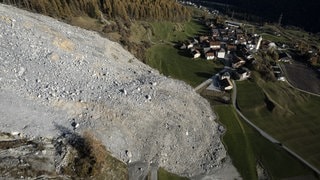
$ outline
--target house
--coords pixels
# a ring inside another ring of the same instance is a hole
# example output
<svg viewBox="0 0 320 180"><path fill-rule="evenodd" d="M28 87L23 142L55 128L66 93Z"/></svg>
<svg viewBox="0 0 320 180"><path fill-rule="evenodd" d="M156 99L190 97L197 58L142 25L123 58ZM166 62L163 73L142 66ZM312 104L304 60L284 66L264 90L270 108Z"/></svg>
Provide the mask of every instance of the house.
<svg viewBox="0 0 320 180"><path fill-rule="evenodd" d="M198 40L194 38L192 42L193 45L199 44L199 41Z"/></svg>
<svg viewBox="0 0 320 180"><path fill-rule="evenodd" d="M229 80L231 79L226 78L224 79L222 79L219 81L220 89L225 91L230 90L234 89L233 88L233 85L231 81Z"/></svg>
<svg viewBox="0 0 320 180"><path fill-rule="evenodd" d="M247 68L239 68L238 67L237 72L239 76L239 79L237 80L242 81L248 79L250 77L251 73Z"/></svg>
<svg viewBox="0 0 320 180"><path fill-rule="evenodd" d="M210 43L209 44L211 49L216 50L221 48L221 43L218 41L210 41Z"/></svg>
<svg viewBox="0 0 320 180"><path fill-rule="evenodd" d="M233 52L237 50L237 46L231 44L227 44L227 47L228 53Z"/></svg>
<svg viewBox="0 0 320 180"><path fill-rule="evenodd" d="M246 56L246 59L249 60L253 60L254 58L252 54L250 54Z"/></svg>
<svg viewBox="0 0 320 180"><path fill-rule="evenodd" d="M193 48L194 44L193 43L189 43L187 47L187 49L189 49Z"/></svg>
<svg viewBox="0 0 320 180"><path fill-rule="evenodd" d="M191 50L192 57L195 59L200 57L201 55L200 51L196 49L192 51Z"/></svg>
<svg viewBox="0 0 320 180"><path fill-rule="evenodd" d="M280 54L279 52L279 57L278 61L284 62L288 62L287 63L291 61L292 58L291 55L287 54L289 53L282 52Z"/></svg>
<svg viewBox="0 0 320 180"><path fill-rule="evenodd" d="M227 35L222 35L222 41L228 41L229 40L229 36Z"/></svg>
<svg viewBox="0 0 320 180"><path fill-rule="evenodd" d="M246 42L246 38L245 35L241 29L237 29L236 32L236 38L237 40L242 42L244 39Z"/></svg>
<svg viewBox="0 0 320 180"><path fill-rule="evenodd" d="M236 36L235 30L229 30L227 35L231 38L235 38Z"/></svg>
<svg viewBox="0 0 320 180"><path fill-rule="evenodd" d="M236 41L239 43L237 44L246 45L247 44L247 40L245 39L240 39Z"/></svg>
<svg viewBox="0 0 320 180"><path fill-rule="evenodd" d="M222 48L218 51L217 56L219 58L225 58L226 52L225 53L225 49Z"/></svg>
<svg viewBox="0 0 320 180"><path fill-rule="evenodd" d="M218 37L219 35L220 34L218 29L212 29L212 37Z"/></svg>
<svg viewBox="0 0 320 180"><path fill-rule="evenodd" d="M220 32L221 36L226 35L227 35L228 30L224 29L220 29Z"/></svg>
<svg viewBox="0 0 320 180"><path fill-rule="evenodd" d="M274 42L270 42L268 45L268 49L277 49L277 46Z"/></svg>
<svg viewBox="0 0 320 180"><path fill-rule="evenodd" d="M211 48L209 47L203 47L203 53L205 54L211 50Z"/></svg>
<svg viewBox="0 0 320 180"><path fill-rule="evenodd" d="M180 47L181 50L186 49L187 49L187 47L185 43L183 43Z"/></svg>
<svg viewBox="0 0 320 180"><path fill-rule="evenodd" d="M230 21L226 20L225 23L227 26L232 27L238 28L244 25L243 24L243 23L232 21Z"/></svg>
<svg viewBox="0 0 320 180"><path fill-rule="evenodd" d="M212 60L216 57L215 56L214 52L210 51L206 53L205 52L205 56L207 60Z"/></svg>
<svg viewBox="0 0 320 180"><path fill-rule="evenodd" d="M251 43L248 42L248 44L246 46L247 49L252 50L255 48L255 45Z"/></svg>
<svg viewBox="0 0 320 180"><path fill-rule="evenodd" d="M210 38L207 36L200 36L199 39L200 43L202 43Z"/></svg>
<svg viewBox="0 0 320 180"><path fill-rule="evenodd" d="M220 79L230 79L231 76L229 72L227 71L222 71L224 72L220 73Z"/></svg>
<svg viewBox="0 0 320 180"><path fill-rule="evenodd" d="M232 68L238 68L242 66L247 62L245 61L241 58L236 56L234 59L233 57Z"/></svg>

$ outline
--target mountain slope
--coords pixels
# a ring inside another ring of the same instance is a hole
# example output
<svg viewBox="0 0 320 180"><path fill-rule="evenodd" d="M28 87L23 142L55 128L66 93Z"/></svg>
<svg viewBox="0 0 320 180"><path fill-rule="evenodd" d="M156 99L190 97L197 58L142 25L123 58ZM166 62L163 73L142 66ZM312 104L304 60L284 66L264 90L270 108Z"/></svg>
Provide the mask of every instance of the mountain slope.
<svg viewBox="0 0 320 180"><path fill-rule="evenodd" d="M226 159L226 152L221 142L215 117L208 103L189 86L182 82L165 77L149 67L140 62L118 44L107 39L101 38L98 34L65 24L51 18L34 14L5 5L0 5L0 115L0 132L13 132L27 138L40 137L55 137L67 134L74 131L78 133L89 132L99 139L115 157L127 163L144 162L143 166L148 169L151 162L172 172L191 177L202 174L222 172L221 168L227 166L232 169L228 164L223 163ZM234 170L232 176L239 176Z"/></svg>
<svg viewBox="0 0 320 180"><path fill-rule="evenodd" d="M104 16L108 18L121 18L126 20L131 19L148 20L158 20L179 21L183 21L190 18L190 11L185 7L178 3L174 0L73 0L69 1L61 0L52 0L48 1L38 0L0 0L0 3L4 3L12 5L39 13L62 19L70 18L76 16L80 16L87 15L93 18L102 20Z"/></svg>

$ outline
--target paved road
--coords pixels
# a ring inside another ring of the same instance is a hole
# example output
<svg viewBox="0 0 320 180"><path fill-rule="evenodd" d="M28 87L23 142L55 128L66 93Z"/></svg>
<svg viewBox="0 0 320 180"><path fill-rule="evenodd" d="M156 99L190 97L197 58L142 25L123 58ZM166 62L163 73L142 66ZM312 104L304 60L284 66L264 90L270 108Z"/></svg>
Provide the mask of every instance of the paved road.
<svg viewBox="0 0 320 180"><path fill-rule="evenodd" d="M264 131L258 127L254 124L242 114L237 105L236 96L237 98L237 87L235 82L233 80L232 82L234 86L232 96L232 102L235 109L239 116L240 116L250 125L260 133L260 134L271 142L279 145L285 150L298 159L313 170L319 175L320 175L320 171L314 166L309 163L300 156L286 146L282 145L281 142L280 142ZM299 91L304 91L302 90L301 90ZM311 94L310 92L309 94ZM319 96L318 94L317 96Z"/></svg>

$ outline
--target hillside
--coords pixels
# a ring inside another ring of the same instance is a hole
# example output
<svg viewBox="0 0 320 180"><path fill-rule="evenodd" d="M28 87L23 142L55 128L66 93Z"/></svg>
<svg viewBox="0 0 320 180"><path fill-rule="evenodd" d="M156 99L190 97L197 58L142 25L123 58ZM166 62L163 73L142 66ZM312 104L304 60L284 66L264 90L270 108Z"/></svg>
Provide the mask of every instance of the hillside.
<svg viewBox="0 0 320 180"><path fill-rule="evenodd" d="M87 15L93 18L101 20L105 18L121 18L126 20L130 19L157 20L182 21L186 19L190 19L190 13L187 8L179 4L173 0L104 0L82 0L76 1L54 0L49 1L35 0L0 0L0 3L4 3L17 6L28 10L58 18L65 19L75 16Z"/></svg>
<svg viewBox="0 0 320 180"><path fill-rule="evenodd" d="M220 133L209 103L183 82L165 77L142 63L116 43L101 37L96 33L62 23L54 19L45 16L34 14L5 5L0 5L0 128L0 132L12 134L1 138L1 159L9 159L18 155L6 154L18 152L14 148L35 147L37 151L28 156L28 152L24 154L17 163L24 167L26 172L31 169L43 168L38 171L51 177L64 176L67 171L59 171L69 161L76 166L79 161L83 168L87 168L90 176L94 175L89 165L97 165L97 153L109 151L115 157L129 166L129 175L134 178L145 177L152 166L160 167L183 176L194 177L200 177L205 174L218 178L225 176L232 178L239 176L228 160L225 149L220 140ZM1 176L10 177L16 177L9 172L14 170L9 167L7 161L1 161ZM51 162L47 168L29 159L36 160L41 156ZM83 139L87 137L90 133L89 143L98 144L97 148L89 149L85 148L87 143ZM36 177L40 174L22 174L17 177ZM104 164L97 168L102 171L107 169ZM43 141L44 146L39 145L37 138ZM77 149L78 156L71 156ZM90 161L88 166L83 159ZM11 140L14 135L18 140ZM71 173L71 177L79 175Z"/></svg>
<svg viewBox="0 0 320 180"><path fill-rule="evenodd" d="M189 21L191 18L191 11L174 0L92 0L73 0L69 1L61 0L52 0L48 1L38 0L0 0L0 3L3 3L15 6L33 12L50 16L72 25L99 32L102 36L107 37L111 40L119 43L137 57L140 61L145 61L145 51L150 45L150 41L142 40L138 42L132 41L131 37L136 35L133 29L139 22L136 21L161 21L180 22ZM149 31L148 26L142 26Z"/></svg>

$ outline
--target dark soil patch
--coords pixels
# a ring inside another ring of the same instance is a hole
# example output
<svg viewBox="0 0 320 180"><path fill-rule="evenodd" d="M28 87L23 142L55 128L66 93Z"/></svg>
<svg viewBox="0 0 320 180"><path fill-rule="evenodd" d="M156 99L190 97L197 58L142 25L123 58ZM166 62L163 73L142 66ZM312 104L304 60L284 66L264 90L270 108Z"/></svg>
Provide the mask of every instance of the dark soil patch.
<svg viewBox="0 0 320 180"><path fill-rule="evenodd" d="M267 108L271 113L275 107L274 103L270 100L266 94L264 94L265 96L264 102L265 102Z"/></svg>
<svg viewBox="0 0 320 180"><path fill-rule="evenodd" d="M292 61L294 62L291 64L281 64L281 65L283 69L286 73L289 82L294 86L300 89L310 92L318 94L320 94L320 81L319 76L316 71L311 68L307 64L296 61Z"/></svg>

